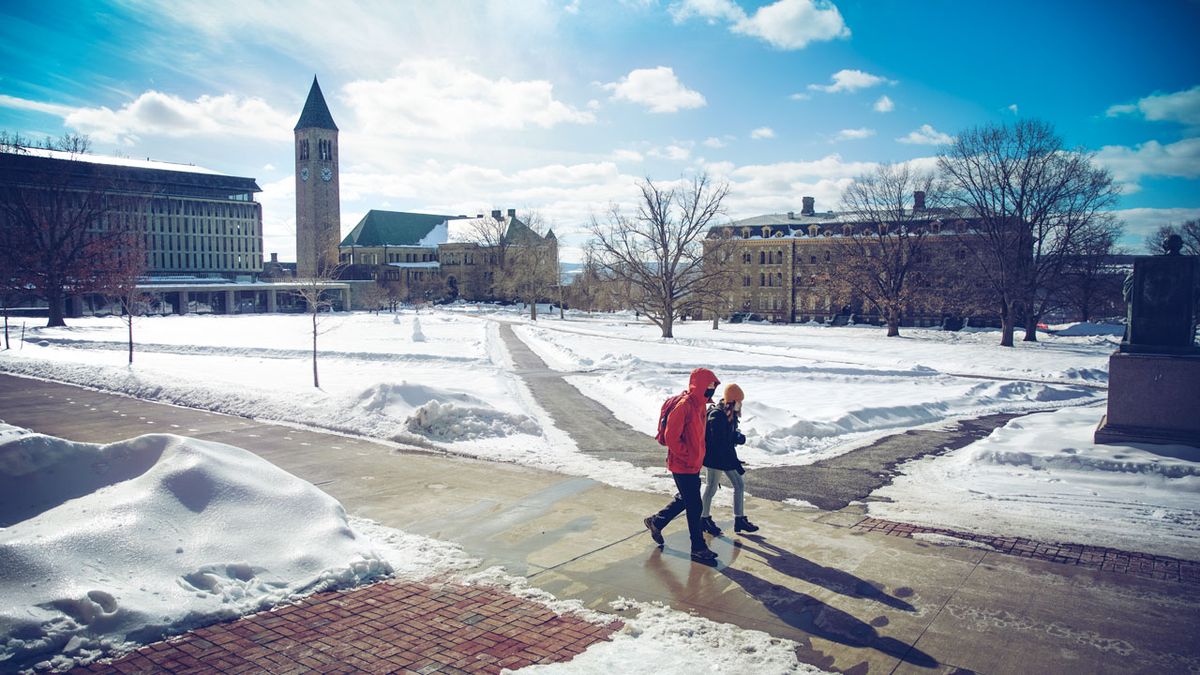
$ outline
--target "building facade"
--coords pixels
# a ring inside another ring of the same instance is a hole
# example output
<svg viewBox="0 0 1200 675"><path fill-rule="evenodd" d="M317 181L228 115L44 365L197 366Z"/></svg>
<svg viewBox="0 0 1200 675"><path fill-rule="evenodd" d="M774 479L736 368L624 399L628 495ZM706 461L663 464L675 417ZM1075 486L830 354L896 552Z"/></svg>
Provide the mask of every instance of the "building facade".
<svg viewBox="0 0 1200 675"><path fill-rule="evenodd" d="M340 237L340 215L338 131L315 76L294 132L295 142L296 250L297 274L303 279L330 273L337 260L337 244Z"/></svg>
<svg viewBox="0 0 1200 675"><path fill-rule="evenodd" d="M816 211L813 197L804 197L802 211L763 215L743 219L709 230L710 245L718 240L728 247L729 285L728 302L723 314L740 315L778 323L831 322L882 323L881 309L848 292L837 280L854 261L847 258L845 240L869 232L868 242L880 224L861 222L851 215ZM923 229L919 276L927 286L904 310L901 326L938 326L972 316L974 325L991 324L996 318L978 310L975 294L982 280L968 268L965 238L974 236L970 215L949 209L925 209L923 195L917 195L906 227Z"/></svg>

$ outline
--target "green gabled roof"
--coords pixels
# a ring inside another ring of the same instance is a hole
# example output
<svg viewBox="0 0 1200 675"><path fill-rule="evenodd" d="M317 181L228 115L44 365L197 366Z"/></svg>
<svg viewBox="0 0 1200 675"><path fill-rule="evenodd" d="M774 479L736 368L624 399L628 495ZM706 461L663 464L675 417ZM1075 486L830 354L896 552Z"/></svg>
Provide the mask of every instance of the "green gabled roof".
<svg viewBox="0 0 1200 675"><path fill-rule="evenodd" d="M505 241L510 244L515 244L530 243L537 244L543 242L543 238L516 217L511 218L504 236Z"/></svg>
<svg viewBox="0 0 1200 675"><path fill-rule="evenodd" d="M317 128L338 130L326 103L315 75L312 85L300 117L294 129Z"/></svg>
<svg viewBox="0 0 1200 675"><path fill-rule="evenodd" d="M457 216L374 210L370 210L342 241L341 246L387 246L416 245L438 225Z"/></svg>

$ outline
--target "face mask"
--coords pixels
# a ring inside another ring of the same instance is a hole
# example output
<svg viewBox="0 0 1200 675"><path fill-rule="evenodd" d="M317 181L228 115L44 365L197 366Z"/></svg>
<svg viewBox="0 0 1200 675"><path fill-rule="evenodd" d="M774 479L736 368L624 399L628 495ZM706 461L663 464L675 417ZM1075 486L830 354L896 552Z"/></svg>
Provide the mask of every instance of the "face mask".
<svg viewBox="0 0 1200 675"><path fill-rule="evenodd" d="M715 393L715 387L711 388L709 388L705 390L705 398L711 398Z"/></svg>

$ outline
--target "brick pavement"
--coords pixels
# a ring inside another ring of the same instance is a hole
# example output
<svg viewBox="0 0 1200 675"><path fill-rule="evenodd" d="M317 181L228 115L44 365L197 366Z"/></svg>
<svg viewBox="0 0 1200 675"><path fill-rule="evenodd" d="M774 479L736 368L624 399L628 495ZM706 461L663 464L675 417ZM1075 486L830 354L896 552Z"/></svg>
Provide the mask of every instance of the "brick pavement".
<svg viewBox="0 0 1200 675"><path fill-rule="evenodd" d="M567 661L623 626L618 620L599 626L572 615L559 615L542 605L518 597L501 588L441 581L423 582L385 581L350 590L312 594L300 602L232 621L205 626L178 637L152 644L112 661L76 668L75 673L414 673L495 673L532 664Z"/></svg>
<svg viewBox="0 0 1200 675"><path fill-rule="evenodd" d="M853 529L909 538L922 533L935 534L983 544L999 552L1016 556L1115 572L1150 578L1200 585L1200 562L1097 546L1037 541L1025 538L984 535L873 518L868 517L851 527Z"/></svg>

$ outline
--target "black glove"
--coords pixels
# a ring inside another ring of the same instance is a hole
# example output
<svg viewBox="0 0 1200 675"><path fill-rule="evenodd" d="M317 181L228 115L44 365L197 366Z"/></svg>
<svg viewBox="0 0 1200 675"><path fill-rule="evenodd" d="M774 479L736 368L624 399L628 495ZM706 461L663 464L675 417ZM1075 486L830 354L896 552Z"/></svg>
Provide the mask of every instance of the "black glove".
<svg viewBox="0 0 1200 675"><path fill-rule="evenodd" d="M735 445L745 444L746 438L744 434L740 432L736 432L735 441Z"/></svg>

